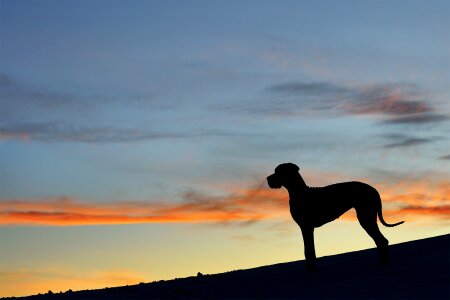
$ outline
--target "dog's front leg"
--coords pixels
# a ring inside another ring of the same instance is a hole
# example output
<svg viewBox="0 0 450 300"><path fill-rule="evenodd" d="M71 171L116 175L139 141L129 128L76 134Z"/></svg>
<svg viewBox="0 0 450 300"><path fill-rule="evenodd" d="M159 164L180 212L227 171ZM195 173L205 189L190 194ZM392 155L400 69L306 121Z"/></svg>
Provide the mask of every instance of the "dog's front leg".
<svg viewBox="0 0 450 300"><path fill-rule="evenodd" d="M316 258L314 240L314 227L310 226L303 226L305 227L301 227L304 243L304 248L306 263L306 269L310 271L312 271L316 269Z"/></svg>

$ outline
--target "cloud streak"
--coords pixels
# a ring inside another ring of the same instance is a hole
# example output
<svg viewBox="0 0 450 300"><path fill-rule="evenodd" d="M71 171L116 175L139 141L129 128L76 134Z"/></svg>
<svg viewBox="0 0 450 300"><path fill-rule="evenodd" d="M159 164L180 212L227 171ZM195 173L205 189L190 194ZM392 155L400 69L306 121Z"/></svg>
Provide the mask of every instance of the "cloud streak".
<svg viewBox="0 0 450 300"><path fill-rule="evenodd" d="M414 137L402 134L388 134L384 135L385 138L391 141L383 146L385 148L401 148L405 147L416 146L432 142L438 139L436 138L426 138Z"/></svg>
<svg viewBox="0 0 450 300"><path fill-rule="evenodd" d="M128 105L138 105L140 108L143 105L151 105L152 108L164 108L169 106L153 102L155 96L151 94L131 95L127 97L110 96L102 95L91 95L89 96L81 94L77 95L72 93L56 92L43 88L35 87L24 83L6 74L0 74L0 95L1 93L0 103L3 109L2 113L9 117L19 114L29 114L35 112L52 112L56 111L60 113L72 110L87 112L86 111L100 105L106 105L117 104L122 102Z"/></svg>
<svg viewBox="0 0 450 300"><path fill-rule="evenodd" d="M45 199L35 201L13 200L1 201L0 206L0 224L6 225L11 224L66 226L81 225L108 224L151 223L166 223L171 222L194 223L212 222L224 224L231 222L245 224L264 219L270 218L281 212L281 207L287 208L287 203L285 197L271 190L250 189L225 197L210 197L194 191L185 192L182 196L182 201L178 203L136 202L92 203L82 202L76 199L65 197Z"/></svg>
<svg viewBox="0 0 450 300"><path fill-rule="evenodd" d="M431 106L424 100L420 99L422 96L417 87L413 85L399 84L386 84L384 85L376 85L362 88L362 90L354 89L354 97L342 107L342 108L352 114L377 114L395 116L400 116L412 114L420 114L429 112L433 110Z"/></svg>
<svg viewBox="0 0 450 300"><path fill-rule="evenodd" d="M187 134L170 132L163 132L135 129L129 129L109 127L80 127L65 125L61 123L54 122L52 123L32 123L12 124L8 126L0 126L0 141L9 140L32 140L50 142L73 142L96 143L113 143L160 139L171 139L186 138L192 136Z"/></svg>
<svg viewBox="0 0 450 300"><path fill-rule="evenodd" d="M5 74L0 74L0 92L2 96L0 100L3 107L10 108L14 107L23 108L18 105L30 105L42 108L43 109L54 109L61 105L77 102L76 99L68 95L60 93L56 93L45 91L41 91L37 89L26 86Z"/></svg>
<svg viewBox="0 0 450 300"><path fill-rule="evenodd" d="M163 202L128 201L103 203L83 202L77 199L65 197L44 199L29 201L13 199L0 202L0 225L32 225L67 226L113 224L148 223L204 223L248 225L258 221L273 219L289 219L287 196L284 192L259 187L246 189L234 188L228 195L221 197L215 197L192 191L187 191L181 195L181 201L175 202ZM406 182L396 185L402 187L400 192L391 186L386 185L379 187L386 213L400 219L406 214L411 218L415 219L427 216L450 219L449 207L450 199L449 182L442 182L432 185L419 182Z"/></svg>
<svg viewBox="0 0 450 300"><path fill-rule="evenodd" d="M345 87L336 85L332 83L326 82L287 82L270 86L264 91L277 94L284 94L288 96L310 95L317 96L321 95L323 96L327 95L332 96L340 95L341 96L352 92L352 90Z"/></svg>
<svg viewBox="0 0 450 300"><path fill-rule="evenodd" d="M247 107L248 112L284 115L304 114L309 111L326 111L330 113L357 115L367 115L380 116L384 124L425 124L442 122L450 119L447 115L438 113L427 99L427 94L416 85L399 83L393 84L376 84L367 86L351 87L325 82L288 82L270 86L262 93L270 98Z"/></svg>
<svg viewBox="0 0 450 300"><path fill-rule="evenodd" d="M104 97L78 97L65 93L57 93L35 88L25 85L6 75L0 75L1 110L0 127L0 141L10 140L54 142L111 143L122 143L147 140L187 138L214 135L206 132L187 132L185 127L182 131L173 131L173 127L167 128L160 122L150 123L146 121L144 127L141 122L142 110L122 100ZM302 115L363 115L381 118L381 124L402 125L411 125L434 124L449 120L449 116L438 112L427 99L426 93L414 84L376 84L368 86L346 86L328 82L287 82L269 86L263 90L260 98L250 103L245 101L238 104L226 103L210 107L215 112L219 111L231 113L244 112L256 115L295 116ZM113 116L107 113L108 109L93 109L105 106L120 105L115 108L136 117L127 127L121 126ZM149 114L155 113L153 109L148 110ZM169 125L174 120L168 120ZM141 102L129 100L134 103Z"/></svg>
<svg viewBox="0 0 450 300"><path fill-rule="evenodd" d="M407 215L412 214L417 215L438 216L440 216L446 219L450 219L450 205L434 206L423 206L415 205L413 206L408 206L402 207L396 211L398 213Z"/></svg>
<svg viewBox="0 0 450 300"><path fill-rule="evenodd" d="M112 110L111 106L125 114L129 113L137 119L143 108L152 108L150 114L156 110L160 111L161 107L143 106L144 100L131 96L124 99L101 96L94 96L88 97L81 95L76 97L72 94L51 92L44 89L40 89L26 85L5 74L0 74L0 141L11 140L55 142L114 143L161 139L185 138L193 135L182 132L174 132L170 130L152 128L147 120L145 129L135 125L140 123L128 122L130 127L122 127L108 111ZM135 108L139 108L138 113Z"/></svg>
<svg viewBox="0 0 450 300"><path fill-rule="evenodd" d="M420 114L415 114L387 119L383 121L383 123L390 124L416 124L420 125L421 124L438 123L442 122L447 121L449 120L449 116L443 114L431 113L424 113L422 114L418 113Z"/></svg>

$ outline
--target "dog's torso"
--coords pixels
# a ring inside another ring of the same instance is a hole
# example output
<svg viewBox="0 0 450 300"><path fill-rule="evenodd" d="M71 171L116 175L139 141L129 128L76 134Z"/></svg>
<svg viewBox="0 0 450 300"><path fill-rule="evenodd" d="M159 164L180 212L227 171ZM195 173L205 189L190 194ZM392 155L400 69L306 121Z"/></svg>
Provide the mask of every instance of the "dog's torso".
<svg viewBox="0 0 450 300"><path fill-rule="evenodd" d="M376 198L377 192L374 188L367 184L359 182L345 182L322 187L304 189L293 195L290 194L290 211L293 218L300 227L307 226L319 227L338 218L347 211L352 208L362 205L366 206L369 205L376 205Z"/></svg>

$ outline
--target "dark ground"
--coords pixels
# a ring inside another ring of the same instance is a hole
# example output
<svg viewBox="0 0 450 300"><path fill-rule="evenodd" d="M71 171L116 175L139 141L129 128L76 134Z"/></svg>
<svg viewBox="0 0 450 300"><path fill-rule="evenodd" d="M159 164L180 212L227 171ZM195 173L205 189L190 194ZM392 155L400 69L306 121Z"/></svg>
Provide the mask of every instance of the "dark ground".
<svg viewBox="0 0 450 300"><path fill-rule="evenodd" d="M436 237L394 245L390 247L390 263L386 266L378 266L376 249L371 249L320 258L317 271L312 273L304 270L304 260L212 275L206 275L130 286L48 295L39 295L14 299L42 300L47 299L100 299L104 300L115 299L255 299L446 299L450 299L450 234Z"/></svg>

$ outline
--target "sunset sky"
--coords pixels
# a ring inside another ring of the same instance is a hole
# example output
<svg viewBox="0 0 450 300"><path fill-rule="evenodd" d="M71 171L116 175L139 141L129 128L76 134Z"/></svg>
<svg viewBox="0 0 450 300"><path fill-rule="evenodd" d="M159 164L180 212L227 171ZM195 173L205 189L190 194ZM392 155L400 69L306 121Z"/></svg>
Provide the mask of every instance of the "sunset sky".
<svg viewBox="0 0 450 300"><path fill-rule="evenodd" d="M232 270L303 259L303 246L300 231L290 217L286 190L269 190L265 179L279 163L296 162L308 186L320 186L343 181L360 180L375 186L382 196L385 220L390 223L406 220L406 224L393 228L380 227L384 235L393 243L450 233L450 1L12 1L0 0L0 296L15 296L122 285ZM316 251L320 257L375 246L350 212L339 219L316 230Z"/></svg>

